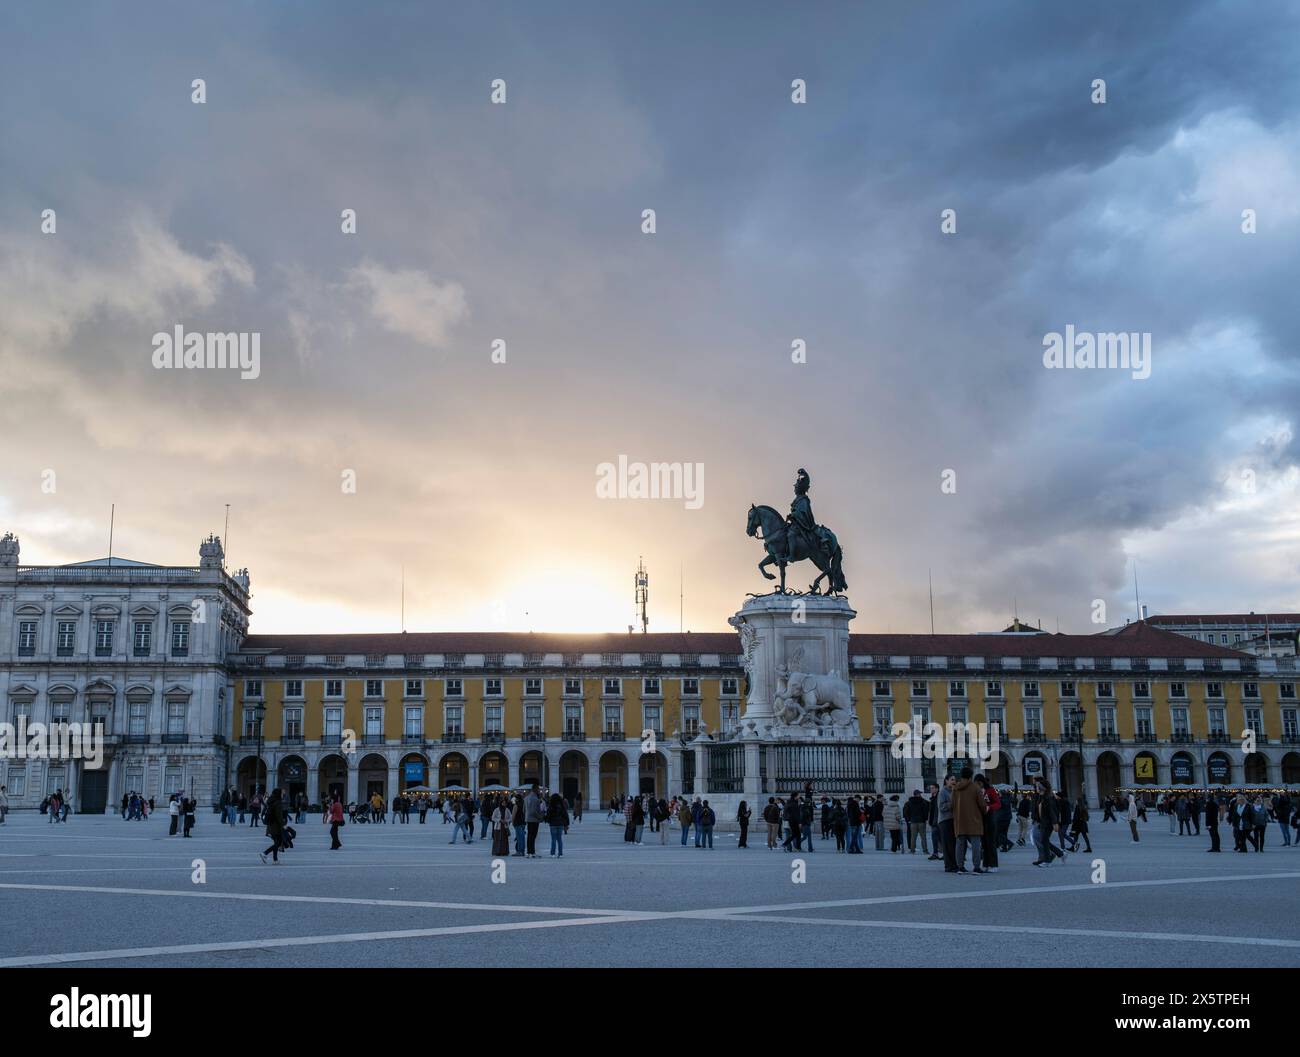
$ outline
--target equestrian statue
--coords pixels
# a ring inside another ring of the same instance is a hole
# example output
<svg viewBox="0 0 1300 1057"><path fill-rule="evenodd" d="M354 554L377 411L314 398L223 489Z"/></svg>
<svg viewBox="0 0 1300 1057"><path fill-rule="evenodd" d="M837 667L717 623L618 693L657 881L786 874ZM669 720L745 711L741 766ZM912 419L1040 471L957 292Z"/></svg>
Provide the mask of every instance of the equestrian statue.
<svg viewBox="0 0 1300 1057"><path fill-rule="evenodd" d="M750 504L746 533L764 542L766 554L758 566L760 573L769 580L778 578L765 568L775 563L779 570L779 593L786 594L786 565L806 559L813 561L820 573L809 587L809 593L818 594L823 579L827 579L827 594L843 593L848 587L842 571L842 550L833 532L828 527L815 523L808 494L811 482L806 470L799 468L794 486L795 498L786 517L770 506Z"/></svg>

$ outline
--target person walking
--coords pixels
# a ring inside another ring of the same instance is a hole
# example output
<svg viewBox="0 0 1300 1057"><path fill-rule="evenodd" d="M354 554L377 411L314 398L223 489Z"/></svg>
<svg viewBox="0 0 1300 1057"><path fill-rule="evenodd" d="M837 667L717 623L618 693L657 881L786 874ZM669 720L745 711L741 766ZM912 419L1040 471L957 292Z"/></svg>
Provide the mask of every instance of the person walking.
<svg viewBox="0 0 1300 1057"><path fill-rule="evenodd" d="M1029 833L1033 809L1032 796L1024 795L1020 799L1017 809L1018 829L1017 846L1024 846L1026 838Z"/></svg>
<svg viewBox="0 0 1300 1057"><path fill-rule="evenodd" d="M809 796L801 803L800 820L800 831L802 840L806 842L807 846L806 851L810 853L814 852L814 829L816 814L813 799Z"/></svg>
<svg viewBox="0 0 1300 1057"><path fill-rule="evenodd" d="M1221 853L1220 837L1218 828L1222 809L1212 789L1210 789L1203 804L1204 822L1210 841L1210 847L1206 850L1211 853Z"/></svg>
<svg viewBox="0 0 1300 1057"><path fill-rule="evenodd" d="M171 794L168 807L168 811L170 819L169 830L169 836L173 836L177 835L180 818L180 806L176 794Z"/></svg>
<svg viewBox="0 0 1300 1057"><path fill-rule="evenodd" d="M551 844L550 855L558 858L563 856L563 835L567 832L569 824L569 815L563 797L558 793L553 793L550 798L548 806L546 820L550 828Z"/></svg>
<svg viewBox="0 0 1300 1057"><path fill-rule="evenodd" d="M5 820L9 809L9 802L7 792L7 786L0 785L0 825L5 824Z"/></svg>
<svg viewBox="0 0 1300 1057"><path fill-rule="evenodd" d="M797 792L792 794L785 803L784 818L787 830L786 837L782 845L783 849L788 852L797 850L800 837L799 831L802 814L802 809Z"/></svg>
<svg viewBox="0 0 1300 1057"><path fill-rule="evenodd" d="M339 829L344 823L344 811L339 792L332 793L331 801L325 813L330 823L330 850L338 850L342 847L339 837Z"/></svg>
<svg viewBox="0 0 1300 1057"><path fill-rule="evenodd" d="M1084 842L1086 853L1091 854L1093 850L1091 847L1088 827L1089 817L1089 811L1083 797L1076 803L1071 823L1071 843L1070 852L1076 852L1078 848L1078 843L1081 838Z"/></svg>
<svg viewBox="0 0 1300 1057"><path fill-rule="evenodd" d="M1139 836L1137 823L1141 812L1135 795L1131 791L1127 796L1127 817L1129 824L1133 843L1139 843Z"/></svg>
<svg viewBox="0 0 1300 1057"><path fill-rule="evenodd" d="M987 813L987 804L979 786L974 781L971 767L963 767L953 789L952 796L953 826L957 841L956 856L958 873L984 874L981 864L981 848L984 830L984 817ZM971 870L967 871L965 862L967 847L971 852Z"/></svg>
<svg viewBox="0 0 1300 1057"><path fill-rule="evenodd" d="M181 806L183 817L183 837L187 838L191 837L191 832L196 820L196 806L197 802L192 798L182 798L182 802Z"/></svg>
<svg viewBox="0 0 1300 1057"><path fill-rule="evenodd" d="M1271 820L1269 809L1262 795L1258 795L1249 809L1252 826L1251 843L1257 852L1263 852L1268 824Z"/></svg>
<svg viewBox="0 0 1300 1057"><path fill-rule="evenodd" d="M1035 866L1049 866L1055 858L1065 859L1065 853L1053 845L1051 841L1052 834L1061 830L1061 820L1057 798L1053 795L1050 785L1045 778L1039 776L1035 781L1037 791L1034 802L1035 816L1035 841L1040 856L1033 862Z"/></svg>
<svg viewBox="0 0 1300 1057"><path fill-rule="evenodd" d="M750 819L752 812L749 808L746 801L741 801L737 813L737 822L739 827L740 833L738 844L738 848L747 848L747 837Z"/></svg>
<svg viewBox="0 0 1300 1057"><path fill-rule="evenodd" d="M1113 797L1109 796L1103 800L1103 822L1111 821L1112 822L1117 821L1114 811L1115 806Z"/></svg>
<svg viewBox="0 0 1300 1057"><path fill-rule="evenodd" d="M282 845L285 817L283 807L281 802L279 789L272 790L265 807L265 824L267 836L271 838L271 846L259 854L263 864L267 861L266 856L270 854L275 865L279 865L279 855Z"/></svg>
<svg viewBox="0 0 1300 1057"><path fill-rule="evenodd" d="M539 784L534 780L524 801L526 832L526 858L536 858L536 837L541 824L545 817L545 810L539 792Z"/></svg>
<svg viewBox="0 0 1300 1057"><path fill-rule="evenodd" d="M1272 798L1272 812L1274 817L1281 829L1284 846L1291 847L1291 842L1290 822L1292 813L1291 806L1291 801L1285 790Z"/></svg>

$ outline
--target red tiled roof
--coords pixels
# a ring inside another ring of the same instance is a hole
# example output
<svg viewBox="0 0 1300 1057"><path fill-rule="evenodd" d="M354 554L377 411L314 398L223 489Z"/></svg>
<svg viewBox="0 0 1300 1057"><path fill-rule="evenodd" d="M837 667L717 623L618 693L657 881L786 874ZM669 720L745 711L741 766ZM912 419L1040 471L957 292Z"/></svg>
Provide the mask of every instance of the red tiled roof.
<svg viewBox="0 0 1300 1057"><path fill-rule="evenodd" d="M241 649L295 655L349 654L530 653L686 653L737 655L743 651L735 633L568 634L501 632L410 633L271 635L251 635L244 640ZM1023 634L850 634L850 655L1081 657L1240 658L1246 655L1137 622L1109 635Z"/></svg>
<svg viewBox="0 0 1300 1057"><path fill-rule="evenodd" d="M294 655L344 654L533 653L714 653L737 654L742 652L736 633L567 634L508 632L451 632L447 633L401 632L393 633L250 635L241 643L244 650L265 650Z"/></svg>
<svg viewBox="0 0 1300 1057"><path fill-rule="evenodd" d="M1200 623L1213 624L1242 625L1260 623L1300 623L1300 613L1281 613L1259 614L1192 614L1188 615L1166 614L1147 617L1148 623L1187 625Z"/></svg>
<svg viewBox="0 0 1300 1057"><path fill-rule="evenodd" d="M1111 635L1030 634L956 635L857 634L849 636L851 655L981 656L1066 657L1240 658L1246 655L1225 647L1216 646L1136 622Z"/></svg>

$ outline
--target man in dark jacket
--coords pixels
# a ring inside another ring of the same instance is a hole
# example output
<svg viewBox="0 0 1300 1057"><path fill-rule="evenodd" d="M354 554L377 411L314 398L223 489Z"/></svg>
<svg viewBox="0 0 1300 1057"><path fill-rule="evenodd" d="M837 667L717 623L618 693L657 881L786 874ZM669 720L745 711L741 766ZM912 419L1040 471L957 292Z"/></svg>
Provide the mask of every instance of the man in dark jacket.
<svg viewBox="0 0 1300 1057"><path fill-rule="evenodd" d="M802 814L802 808L798 794L794 792L786 802L784 814L787 827L787 835L782 848L787 851L796 850L800 839L800 825ZM791 848L793 843L796 848Z"/></svg>
<svg viewBox="0 0 1300 1057"><path fill-rule="evenodd" d="M1215 853L1221 852L1220 839L1218 829L1221 809L1213 791L1209 791L1203 805L1205 825L1210 839L1211 845L1208 851Z"/></svg>
<svg viewBox="0 0 1300 1057"><path fill-rule="evenodd" d="M931 782L929 786L929 799L927 804L926 821L930 831L931 846L929 860L934 861L942 858L942 840L938 817L939 784Z"/></svg>
<svg viewBox="0 0 1300 1057"><path fill-rule="evenodd" d="M279 862L278 854L282 844L285 816L279 788L272 791L265 807L264 821L267 835L272 841L271 846L259 855L264 864L268 854L272 855L273 861L277 866Z"/></svg>
<svg viewBox="0 0 1300 1057"><path fill-rule="evenodd" d="M929 852L927 830L929 809L920 789L914 790L904 806L904 819L907 824L907 844L909 853L915 854L918 835L923 849L928 856Z"/></svg>

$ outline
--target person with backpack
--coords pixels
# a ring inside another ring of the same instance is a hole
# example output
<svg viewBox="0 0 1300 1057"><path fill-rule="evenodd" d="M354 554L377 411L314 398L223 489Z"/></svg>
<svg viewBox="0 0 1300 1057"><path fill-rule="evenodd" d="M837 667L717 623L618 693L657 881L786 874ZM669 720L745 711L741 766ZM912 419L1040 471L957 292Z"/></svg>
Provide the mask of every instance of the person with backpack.
<svg viewBox="0 0 1300 1057"><path fill-rule="evenodd" d="M681 846L687 846L689 836L692 823L692 810L684 796L679 805L677 812L677 819L681 829Z"/></svg>
<svg viewBox="0 0 1300 1057"><path fill-rule="evenodd" d="M526 819L523 798L516 794L512 797L511 814L511 820L515 840L513 856L524 857L526 853Z"/></svg>
<svg viewBox="0 0 1300 1057"><path fill-rule="evenodd" d="M814 851L814 823L816 814L813 801L810 795L802 801L800 816L801 838L807 841L807 850L810 853Z"/></svg>
<svg viewBox="0 0 1300 1057"><path fill-rule="evenodd" d="M716 816L706 800L701 804L699 824L702 829L702 839L703 843L697 846L713 849L713 829L716 822Z"/></svg>
<svg viewBox="0 0 1300 1057"><path fill-rule="evenodd" d="M546 820L550 828L551 838L551 855L558 858L563 856L563 835L567 832L570 819L563 798L559 793L553 793L550 798L547 809ZM642 829L644 824L644 812L642 812ZM636 805L640 808L639 798ZM639 838L636 843L641 844Z"/></svg>
<svg viewBox="0 0 1300 1057"><path fill-rule="evenodd" d="M189 798L182 798L181 808L183 816L183 837L187 838L191 837L191 832L196 820L196 800Z"/></svg>

